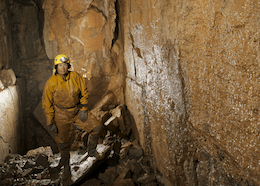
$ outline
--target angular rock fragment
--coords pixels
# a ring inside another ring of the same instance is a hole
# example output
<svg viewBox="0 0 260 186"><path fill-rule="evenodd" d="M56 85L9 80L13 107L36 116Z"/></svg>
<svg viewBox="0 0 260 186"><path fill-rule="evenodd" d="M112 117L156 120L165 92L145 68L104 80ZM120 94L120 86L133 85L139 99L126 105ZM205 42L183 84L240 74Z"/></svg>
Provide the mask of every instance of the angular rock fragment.
<svg viewBox="0 0 260 186"><path fill-rule="evenodd" d="M117 173L120 175L116 178L119 179L124 179L131 178L132 174L130 169L129 168L125 168L122 170L121 170L117 168Z"/></svg>
<svg viewBox="0 0 260 186"><path fill-rule="evenodd" d="M146 184L144 185L146 186L157 186L158 185L157 182L152 181L154 182L150 182Z"/></svg>
<svg viewBox="0 0 260 186"><path fill-rule="evenodd" d="M137 159L132 159L128 161L130 163L128 165L133 173L139 176L141 174L142 170L143 170L141 166L136 160Z"/></svg>
<svg viewBox="0 0 260 186"><path fill-rule="evenodd" d="M88 180L82 184L80 185L83 186L101 186L101 181L97 179L93 178L93 179Z"/></svg>
<svg viewBox="0 0 260 186"><path fill-rule="evenodd" d="M22 168L26 169L34 167L36 164L35 162L30 159L28 159L24 165L24 167Z"/></svg>
<svg viewBox="0 0 260 186"><path fill-rule="evenodd" d="M13 185L14 181L14 179L12 178L7 178L5 179L0 182L2 186L9 186Z"/></svg>
<svg viewBox="0 0 260 186"><path fill-rule="evenodd" d="M28 180L27 185L40 185L38 186L52 185L52 183L51 179L45 179L41 180L33 179L32 180Z"/></svg>
<svg viewBox="0 0 260 186"><path fill-rule="evenodd" d="M4 69L0 71L0 79L5 87L6 87L10 86L15 85L16 81L16 77L15 74L12 69L9 69L7 70Z"/></svg>
<svg viewBox="0 0 260 186"><path fill-rule="evenodd" d="M135 186L135 184L133 180L129 178L127 179L116 179L114 183L113 182L113 186Z"/></svg>
<svg viewBox="0 0 260 186"><path fill-rule="evenodd" d="M133 147L132 145L129 149L129 156L132 158L139 158L143 156L143 150L140 145L139 145L137 140L136 139L133 143Z"/></svg>
<svg viewBox="0 0 260 186"><path fill-rule="evenodd" d="M22 177L23 171L23 170L17 163L16 166L16 177L18 178Z"/></svg>
<svg viewBox="0 0 260 186"><path fill-rule="evenodd" d="M40 154L43 154L49 157L52 157L53 156L53 152L50 146L46 146L48 147L40 147L36 149L33 149L27 152L26 155L29 157L35 157Z"/></svg>
<svg viewBox="0 0 260 186"><path fill-rule="evenodd" d="M5 157L5 162L12 164L16 161L14 160L21 160L22 158L22 156L18 154L9 154L9 155Z"/></svg>
<svg viewBox="0 0 260 186"><path fill-rule="evenodd" d="M24 177L25 177L31 174L33 170L33 168L27 168L29 169L25 169L22 175Z"/></svg>
<svg viewBox="0 0 260 186"><path fill-rule="evenodd" d="M117 177L118 175L115 167L110 168L106 169L104 173L100 173L98 177L98 179L100 179L103 183L108 184L112 184Z"/></svg>
<svg viewBox="0 0 260 186"><path fill-rule="evenodd" d="M36 166L40 166L40 165L46 168L49 167L48 158L49 157L45 155L41 153L41 154L38 155L35 161L36 162Z"/></svg>
<svg viewBox="0 0 260 186"><path fill-rule="evenodd" d="M155 175L151 174L153 175L145 174L143 176L138 178L136 181L137 183L142 184L147 184L151 182L154 182L156 179Z"/></svg>
<svg viewBox="0 0 260 186"><path fill-rule="evenodd" d="M3 83L0 79L0 91L4 89L5 88Z"/></svg>

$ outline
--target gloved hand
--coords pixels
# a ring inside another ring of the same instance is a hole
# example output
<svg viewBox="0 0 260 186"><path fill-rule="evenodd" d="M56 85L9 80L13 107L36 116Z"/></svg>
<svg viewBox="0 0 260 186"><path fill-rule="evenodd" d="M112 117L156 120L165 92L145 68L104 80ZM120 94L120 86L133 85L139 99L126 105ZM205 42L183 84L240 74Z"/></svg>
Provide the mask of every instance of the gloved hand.
<svg viewBox="0 0 260 186"><path fill-rule="evenodd" d="M49 128L49 130L55 133L58 133L58 130L56 126L55 122L53 122L48 126Z"/></svg>
<svg viewBox="0 0 260 186"><path fill-rule="evenodd" d="M79 114L79 119L83 122L87 121L88 117L88 111L86 110L81 110Z"/></svg>

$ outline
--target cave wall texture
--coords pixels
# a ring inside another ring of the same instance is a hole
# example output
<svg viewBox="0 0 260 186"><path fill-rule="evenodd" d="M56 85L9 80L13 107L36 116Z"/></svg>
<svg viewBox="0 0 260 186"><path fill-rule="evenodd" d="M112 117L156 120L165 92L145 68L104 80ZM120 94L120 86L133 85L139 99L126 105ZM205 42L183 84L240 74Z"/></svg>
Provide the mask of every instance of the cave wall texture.
<svg viewBox="0 0 260 186"><path fill-rule="evenodd" d="M15 153L19 151L21 146L19 142L21 138L20 132L22 128L22 123L20 123L20 98L18 94L19 91L17 86L11 85L7 82L9 78L6 78L6 71L4 70L11 68L12 63L13 59L12 53L13 53L12 47L11 26L10 22L9 22L11 14L10 13L7 1L1 0L0 3L0 162L3 162L4 158L10 153Z"/></svg>
<svg viewBox="0 0 260 186"><path fill-rule="evenodd" d="M0 68L12 68L17 76L25 85L23 91L26 117L25 115L27 133L26 144L28 149L37 146L37 142L42 145L52 143L44 136L49 135L36 122L31 114L39 103L45 82L51 76L53 60L58 53L66 53L71 59L72 69L83 75L90 93L89 109L93 108L96 102L110 91L115 93L118 104L126 104L135 121L140 143L146 155L150 158L152 167L163 179L164 185L260 185L259 128L259 55L259 26L260 5L258 0L224 0L220 1L210 0L101 0L64 0L14 1L0 0L0 55Z"/></svg>
<svg viewBox="0 0 260 186"><path fill-rule="evenodd" d="M34 111L41 99L41 95L45 84L47 80L52 74L52 63L45 53L44 44L42 35L43 19L43 13L40 2L26 1L15 1L1 0L0 3L0 55L0 74L5 70L12 69L16 77L16 82L13 86L6 85L0 90L1 112L1 133L0 137L5 144L0 146L2 152L0 161L2 162L9 153L17 153L24 154L27 150L38 147L42 145L54 144L53 140L49 137L47 132L37 122L32 113ZM2 82L6 79L4 75L0 79Z"/></svg>
<svg viewBox="0 0 260 186"><path fill-rule="evenodd" d="M231 186L233 181L242 184L252 184L259 185L259 112L259 8L259 1L232 0L222 1L203 0L171 1L144 0L144 1L130 0L132 1L120 1L120 28L123 28L122 35L124 43L124 58L127 70L126 77L126 103L130 111L134 116L140 136L140 142L147 154L151 155L154 165L170 183L193 185L192 183L211 185L223 183ZM207 156L217 161L209 164L205 162ZM192 175L189 171L192 167L196 168L197 175ZM209 165L203 172L201 168L204 163ZM224 174L228 178L221 178ZM221 170L223 175L218 175ZM208 178L204 177L208 173Z"/></svg>
<svg viewBox="0 0 260 186"><path fill-rule="evenodd" d="M8 69L13 60L12 55L12 40L11 31L10 16L11 16L10 13L7 1L3 0L1 0L0 3L0 17L1 25L0 30L1 28L0 47L0 53L1 57L0 64L0 69L2 69L5 65Z"/></svg>
<svg viewBox="0 0 260 186"><path fill-rule="evenodd" d="M123 60L115 60L118 58L123 58L119 44L114 42L114 36L116 25L116 17L115 0L110 0L98 1L88 0L84 1L80 0L73 1L61 0L46 0L43 2L44 16L44 28L43 33L46 53L50 59L54 59L58 53L64 53L70 57L72 68L72 70L79 72L86 80L87 86L90 93L90 97L88 106L90 110L97 101L109 91L112 90L117 95L118 103L120 104L124 102L122 85L124 85Z"/></svg>

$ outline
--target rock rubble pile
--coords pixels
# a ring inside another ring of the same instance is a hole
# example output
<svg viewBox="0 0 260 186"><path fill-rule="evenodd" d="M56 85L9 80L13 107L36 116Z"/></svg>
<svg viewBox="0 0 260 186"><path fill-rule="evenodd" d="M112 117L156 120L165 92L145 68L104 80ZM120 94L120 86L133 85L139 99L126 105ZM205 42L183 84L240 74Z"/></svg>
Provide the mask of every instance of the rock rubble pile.
<svg viewBox="0 0 260 186"><path fill-rule="evenodd" d="M113 131L108 129L106 134L103 139L100 139L100 143L97 148L101 158L104 159L98 160L93 157L84 158L87 153L83 142L86 135L83 131L75 130L76 135L72 147L70 163L71 165L72 181L69 185L108 186L112 185L116 186L125 185L151 186L162 185L158 180L160 180L160 176L156 176L150 165L148 158L143 155L143 150L139 144L138 139L135 139L131 133L127 135L116 127L112 127ZM35 185L39 186L48 185L68 185L62 181L63 170L57 173L53 173L50 168L56 166L61 158L60 153L53 154L52 147L48 146L46 147L41 147L28 151L25 155L11 154L6 157L4 163L0 165L0 185L6 186L15 185L20 186Z"/></svg>

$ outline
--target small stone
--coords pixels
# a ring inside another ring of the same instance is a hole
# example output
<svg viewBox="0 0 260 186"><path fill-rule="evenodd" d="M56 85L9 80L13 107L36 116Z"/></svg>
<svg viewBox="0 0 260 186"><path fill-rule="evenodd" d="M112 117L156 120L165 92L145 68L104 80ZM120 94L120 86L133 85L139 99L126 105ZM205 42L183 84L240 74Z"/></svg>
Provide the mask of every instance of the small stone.
<svg viewBox="0 0 260 186"><path fill-rule="evenodd" d="M129 169L128 168L123 162L121 165L120 163L117 167L117 172L119 176L125 169Z"/></svg>
<svg viewBox="0 0 260 186"><path fill-rule="evenodd" d="M73 169L76 173L78 171L80 167L78 166L74 166Z"/></svg>
<svg viewBox="0 0 260 186"><path fill-rule="evenodd" d="M131 158L139 158L143 156L143 150L139 145L137 146L138 145L134 145L129 148L129 152L128 153Z"/></svg>
<svg viewBox="0 0 260 186"><path fill-rule="evenodd" d="M108 184L112 184L114 181L118 176L117 171L116 173L116 169L117 168L114 167L106 169L104 173L100 173L98 177L98 179L99 179L105 183Z"/></svg>
<svg viewBox="0 0 260 186"><path fill-rule="evenodd" d="M151 182L143 185L147 186L157 186L158 185L157 182Z"/></svg>
<svg viewBox="0 0 260 186"><path fill-rule="evenodd" d="M0 91L4 89L5 88L3 83L0 79Z"/></svg>
<svg viewBox="0 0 260 186"><path fill-rule="evenodd" d="M136 181L137 183L146 184L152 182L156 180L156 177L153 175L144 174L143 176L138 178Z"/></svg>
<svg viewBox="0 0 260 186"><path fill-rule="evenodd" d="M41 173L44 169L44 167L42 166L37 166L39 167L34 167L32 173L32 174L36 174Z"/></svg>
<svg viewBox="0 0 260 186"><path fill-rule="evenodd" d="M48 185L54 185L50 183L52 183L51 179L44 179L40 180L34 179L30 179L32 180L28 180L26 185L41 185L39 186Z"/></svg>
<svg viewBox="0 0 260 186"><path fill-rule="evenodd" d="M113 186L135 186L135 183L131 180L133 179L127 178L129 179L116 179L114 183L113 182Z"/></svg>
<svg viewBox="0 0 260 186"><path fill-rule="evenodd" d="M0 71L0 78L4 86L6 87L10 86L15 85L16 81L16 77L15 74L12 69L9 69L7 70L4 69Z"/></svg>
<svg viewBox="0 0 260 186"><path fill-rule="evenodd" d="M101 181L99 180L94 178L94 179L87 180L87 181L80 185L83 186L101 186Z"/></svg>
<svg viewBox="0 0 260 186"><path fill-rule="evenodd" d="M23 157L18 154L10 154L6 156L4 162L5 160L5 164L6 163L12 164L15 160L18 160L22 158Z"/></svg>
<svg viewBox="0 0 260 186"><path fill-rule="evenodd" d="M30 159L28 159L25 164L23 168L26 169L34 167L36 164L35 162Z"/></svg>
<svg viewBox="0 0 260 186"><path fill-rule="evenodd" d="M31 157L35 157L39 155L41 153L48 156L48 157L52 157L53 155L53 154L52 150L50 146L46 146L48 147L40 147L36 149L33 149L27 152L26 155L26 156Z"/></svg>
<svg viewBox="0 0 260 186"><path fill-rule="evenodd" d="M14 181L14 179L12 178L7 178L3 180L1 180L1 185L4 185L2 186L7 185L5 186L13 185Z"/></svg>
<svg viewBox="0 0 260 186"><path fill-rule="evenodd" d="M132 172L137 175L140 175L143 169L142 168L140 164L134 159L130 160L130 167Z"/></svg>
<svg viewBox="0 0 260 186"><path fill-rule="evenodd" d="M126 168L119 174L118 178L120 179L124 179L131 178L131 176L132 174L130 169L128 168Z"/></svg>
<svg viewBox="0 0 260 186"><path fill-rule="evenodd" d="M43 154L39 154L36 159L35 162L36 162L36 166L40 166L40 165L46 168L49 167L48 158L47 156Z"/></svg>
<svg viewBox="0 0 260 186"><path fill-rule="evenodd" d="M25 177L31 174L33 170L32 168L29 168L25 170L24 171L22 175L24 177Z"/></svg>
<svg viewBox="0 0 260 186"><path fill-rule="evenodd" d="M21 167L17 164L16 165L16 177L21 177L23 173L23 171Z"/></svg>
<svg viewBox="0 0 260 186"><path fill-rule="evenodd" d="M121 141L122 145L120 151L120 159L124 159L128 153L129 149L131 148L132 144L130 141L125 141L123 140Z"/></svg>

